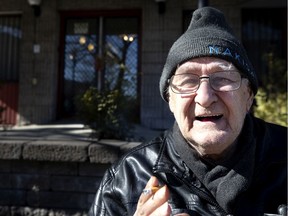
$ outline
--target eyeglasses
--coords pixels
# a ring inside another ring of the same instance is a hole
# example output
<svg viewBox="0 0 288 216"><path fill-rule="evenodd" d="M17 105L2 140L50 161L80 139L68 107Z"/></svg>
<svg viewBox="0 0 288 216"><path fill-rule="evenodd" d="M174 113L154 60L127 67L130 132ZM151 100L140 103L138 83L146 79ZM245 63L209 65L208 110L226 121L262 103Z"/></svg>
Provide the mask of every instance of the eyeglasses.
<svg viewBox="0 0 288 216"><path fill-rule="evenodd" d="M225 92L237 90L241 85L242 78L243 78L239 72L235 71L221 71L223 72L219 72L213 73L208 76L199 76L195 74L189 73L179 74L173 75L169 81L168 81L171 88L174 93L179 94L189 94L193 93L197 91L200 85L202 80L207 79L209 80L210 86L213 90L221 92Z"/></svg>

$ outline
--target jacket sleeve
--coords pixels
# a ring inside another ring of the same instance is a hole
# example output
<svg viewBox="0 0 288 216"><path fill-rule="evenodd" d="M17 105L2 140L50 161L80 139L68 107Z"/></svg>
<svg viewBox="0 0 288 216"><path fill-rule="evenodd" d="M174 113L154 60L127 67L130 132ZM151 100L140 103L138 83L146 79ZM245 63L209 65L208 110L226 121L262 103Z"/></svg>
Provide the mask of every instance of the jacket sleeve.
<svg viewBox="0 0 288 216"><path fill-rule="evenodd" d="M114 183L114 179L115 173L114 175L113 166L106 171L104 175L101 183L99 187L94 200L89 211L88 215L91 216L100 216L121 215L127 215L125 208L120 200L121 200L121 198L117 196L114 189L115 187Z"/></svg>
<svg viewBox="0 0 288 216"><path fill-rule="evenodd" d="M139 198L147 182L153 174L153 165L157 159L159 148L159 142L152 142L150 143L138 146L124 155L106 171L97 192L93 203L88 214L90 216L112 216L119 215L123 216L128 215L133 215L136 210Z"/></svg>

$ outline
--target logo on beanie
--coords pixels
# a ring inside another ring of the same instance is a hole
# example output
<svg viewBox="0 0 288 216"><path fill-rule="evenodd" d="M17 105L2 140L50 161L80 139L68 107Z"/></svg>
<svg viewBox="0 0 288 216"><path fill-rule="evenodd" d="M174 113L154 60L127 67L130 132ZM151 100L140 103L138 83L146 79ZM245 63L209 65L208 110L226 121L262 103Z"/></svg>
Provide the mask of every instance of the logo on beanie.
<svg viewBox="0 0 288 216"><path fill-rule="evenodd" d="M209 49L209 54L220 55L225 56L229 56L244 67L249 73L253 75L251 71L249 66L241 56L241 55L236 52L233 51L228 48L230 47L223 47L216 45L208 45Z"/></svg>

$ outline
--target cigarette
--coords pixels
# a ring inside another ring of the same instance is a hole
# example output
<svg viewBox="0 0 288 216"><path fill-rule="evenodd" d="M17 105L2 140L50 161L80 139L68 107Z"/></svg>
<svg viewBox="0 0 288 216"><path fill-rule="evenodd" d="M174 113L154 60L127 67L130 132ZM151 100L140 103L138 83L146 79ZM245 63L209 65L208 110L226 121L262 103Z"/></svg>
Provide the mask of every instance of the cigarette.
<svg viewBox="0 0 288 216"><path fill-rule="evenodd" d="M153 194L157 192L161 187L159 186L155 186L151 188L151 190Z"/></svg>
<svg viewBox="0 0 288 216"><path fill-rule="evenodd" d="M158 186L154 186L151 188L145 189L141 192L145 195L149 195L154 194L162 187Z"/></svg>

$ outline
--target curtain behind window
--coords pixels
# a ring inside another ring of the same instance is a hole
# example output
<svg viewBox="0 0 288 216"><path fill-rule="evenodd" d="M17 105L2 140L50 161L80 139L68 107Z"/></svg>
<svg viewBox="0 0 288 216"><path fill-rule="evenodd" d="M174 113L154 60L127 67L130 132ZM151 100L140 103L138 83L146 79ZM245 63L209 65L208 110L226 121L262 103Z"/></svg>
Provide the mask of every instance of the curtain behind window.
<svg viewBox="0 0 288 216"><path fill-rule="evenodd" d="M19 47L22 34L20 27L20 16L16 15L7 15L3 16L0 16L0 72L0 82L14 81L18 81L19 73Z"/></svg>

